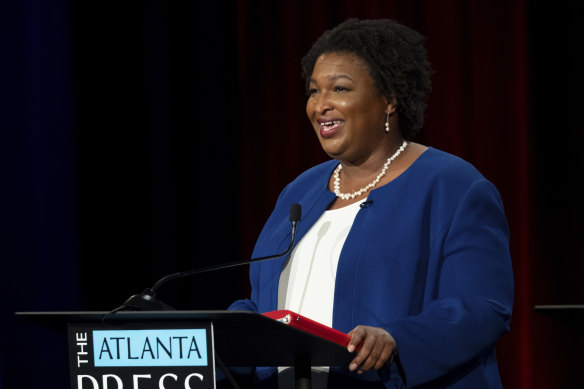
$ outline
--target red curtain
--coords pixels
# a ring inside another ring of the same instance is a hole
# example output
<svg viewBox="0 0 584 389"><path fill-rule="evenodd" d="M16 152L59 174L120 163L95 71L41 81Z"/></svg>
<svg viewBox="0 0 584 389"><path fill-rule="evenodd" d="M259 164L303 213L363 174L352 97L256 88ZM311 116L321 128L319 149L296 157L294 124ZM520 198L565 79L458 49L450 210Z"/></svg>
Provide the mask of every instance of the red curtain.
<svg viewBox="0 0 584 389"><path fill-rule="evenodd" d="M543 276L536 233L532 227L535 216L533 194L533 143L529 107L527 13L525 1L387 1L295 1L284 5L269 1L240 1L238 6L239 59L242 118L242 219L246 225L242 229L244 252L250 252L254 241L284 185L305 169L327 159L321 149L304 112L305 99L304 86L300 76L300 59L319 35L349 17L394 19L426 35L429 58L435 71L425 127L416 140L459 156L475 165L499 190L504 201L511 232L511 246L516 292L511 331L502 338L497 347L501 375L506 388L541 388L574 387L577 350L569 346L566 336L583 338L579 334L534 311L533 307L549 292L535 287Z"/></svg>

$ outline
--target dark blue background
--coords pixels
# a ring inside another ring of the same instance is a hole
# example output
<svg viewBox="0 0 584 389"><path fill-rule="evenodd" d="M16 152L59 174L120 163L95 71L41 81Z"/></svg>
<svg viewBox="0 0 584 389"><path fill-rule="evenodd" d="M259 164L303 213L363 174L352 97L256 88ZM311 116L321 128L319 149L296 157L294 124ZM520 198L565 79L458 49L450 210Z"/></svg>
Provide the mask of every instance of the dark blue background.
<svg viewBox="0 0 584 389"><path fill-rule="evenodd" d="M1 243L0 247L2 312L0 379L3 388L68 387L65 333L14 318L15 311L110 310L121 304L127 297L150 286L164 274L240 258L238 199L237 65L235 8L223 9L221 3L180 5L153 1L104 4L60 0L52 1L15 1L0 2L0 73ZM239 269L173 283L162 289L159 297L179 309L223 309L245 293L246 271Z"/></svg>

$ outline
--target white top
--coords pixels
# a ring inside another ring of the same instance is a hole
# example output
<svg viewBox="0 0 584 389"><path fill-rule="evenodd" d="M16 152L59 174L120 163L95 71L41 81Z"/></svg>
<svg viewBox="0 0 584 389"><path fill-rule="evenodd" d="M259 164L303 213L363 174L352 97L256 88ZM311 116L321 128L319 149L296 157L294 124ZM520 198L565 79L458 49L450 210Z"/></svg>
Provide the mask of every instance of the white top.
<svg viewBox="0 0 584 389"><path fill-rule="evenodd" d="M327 326L332 327L332 317L337 266L342 248L352 226L355 217L364 200L339 209L325 211L297 245L293 251L281 274L278 295L278 309L285 309L293 311ZM294 389L294 369L287 367L278 367L278 389ZM328 367L312 366L312 388L327 388Z"/></svg>
<svg viewBox="0 0 584 389"><path fill-rule="evenodd" d="M281 277L281 287L286 287L284 307L279 308L293 311L332 328L332 318L336 273L340 254L357 213L363 200L339 209L325 211L293 250L291 257L285 267ZM287 287L285 280L289 272Z"/></svg>

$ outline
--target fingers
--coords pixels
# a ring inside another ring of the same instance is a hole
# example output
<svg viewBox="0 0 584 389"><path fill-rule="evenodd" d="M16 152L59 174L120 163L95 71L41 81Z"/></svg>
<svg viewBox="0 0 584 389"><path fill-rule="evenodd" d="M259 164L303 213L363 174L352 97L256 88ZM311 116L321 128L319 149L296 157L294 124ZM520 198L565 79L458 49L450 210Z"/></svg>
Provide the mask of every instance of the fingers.
<svg viewBox="0 0 584 389"><path fill-rule="evenodd" d="M350 332L351 338L347 349L352 353L362 341L362 345L356 356L350 363L349 368L352 371L358 370L358 374L371 369L379 369L389 360L395 348L395 340L388 332L381 328L363 326L359 326Z"/></svg>
<svg viewBox="0 0 584 389"><path fill-rule="evenodd" d="M389 360L393 353L393 348L386 346L382 351L379 357L373 366L373 370L374 368L376 370L381 368Z"/></svg>
<svg viewBox="0 0 584 389"><path fill-rule="evenodd" d="M373 360L377 360L380 350L374 346L376 346L376 334L364 327L363 328L363 342L362 346L357 355L353 360L350 365L350 370L353 371L358 368L360 372L368 370L371 366Z"/></svg>
<svg viewBox="0 0 584 389"><path fill-rule="evenodd" d="M357 326L357 327L347 334L351 336L351 337L350 341L347 347L349 352L354 352L358 347L365 337L366 333L365 327L363 326Z"/></svg>

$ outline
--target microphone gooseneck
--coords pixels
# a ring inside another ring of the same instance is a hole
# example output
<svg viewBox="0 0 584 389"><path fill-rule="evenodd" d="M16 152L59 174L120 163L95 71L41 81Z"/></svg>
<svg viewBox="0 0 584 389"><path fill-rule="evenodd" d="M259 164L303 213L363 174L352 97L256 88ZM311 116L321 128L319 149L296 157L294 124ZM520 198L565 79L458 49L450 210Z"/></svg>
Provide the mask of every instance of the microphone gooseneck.
<svg viewBox="0 0 584 389"><path fill-rule="evenodd" d="M173 310L173 308L155 298L157 292L160 287L169 281L178 278L224 269L277 258L288 254L292 249L294 245L297 225L301 218L301 206L298 204L292 204L289 213L289 219L292 225L291 237L290 244L284 252L277 254L268 256L237 261L219 265L205 267L182 272L173 273L166 276L161 279L151 288L147 288L141 293L132 296L125 301L122 305L108 314L123 310L143 311L148 310Z"/></svg>

